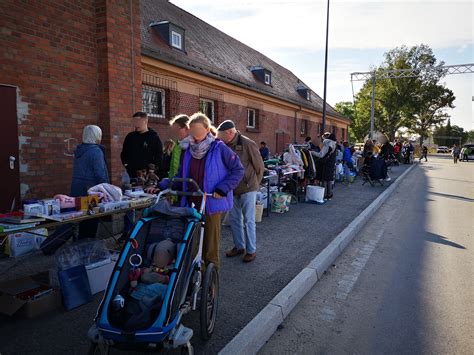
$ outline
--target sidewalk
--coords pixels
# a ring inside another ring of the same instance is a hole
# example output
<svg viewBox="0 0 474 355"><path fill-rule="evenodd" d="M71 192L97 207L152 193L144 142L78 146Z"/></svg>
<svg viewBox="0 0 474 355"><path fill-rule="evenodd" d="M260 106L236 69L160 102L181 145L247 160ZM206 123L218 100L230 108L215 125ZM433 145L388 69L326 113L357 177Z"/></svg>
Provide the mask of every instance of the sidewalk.
<svg viewBox="0 0 474 355"><path fill-rule="evenodd" d="M192 342L197 353L215 354L220 350L283 288L356 217L382 192L391 184L386 182L385 187L363 185L360 178L348 186L337 184L334 193L334 199L323 205L301 203L291 206L290 212L284 215L271 214L268 218L264 217L263 222L257 225L257 258L253 263L245 264L238 258L225 258L224 251L233 245L229 227L223 227L221 249L222 262L219 308L216 330L211 340L206 344L200 340L198 314L192 314L183 320L196 331ZM5 318L0 318L0 352L5 353L19 353L43 350L52 353L86 353L88 344L86 334L100 301L100 296L96 296L92 303L70 312L60 312L32 320L16 320L12 322ZM391 176L393 182L408 166L394 167ZM65 331L69 334L67 339L57 338L51 343L50 334L60 334ZM3 339L23 339L8 342Z"/></svg>

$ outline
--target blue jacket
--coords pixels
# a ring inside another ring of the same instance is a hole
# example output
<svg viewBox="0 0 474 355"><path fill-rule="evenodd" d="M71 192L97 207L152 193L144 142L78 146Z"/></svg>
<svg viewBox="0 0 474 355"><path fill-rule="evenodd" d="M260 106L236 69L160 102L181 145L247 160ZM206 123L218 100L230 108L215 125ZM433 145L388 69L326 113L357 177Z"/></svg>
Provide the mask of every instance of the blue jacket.
<svg viewBox="0 0 474 355"><path fill-rule="evenodd" d="M344 149L343 156L343 161L345 162L352 163L352 155L349 147L348 147Z"/></svg>
<svg viewBox="0 0 474 355"><path fill-rule="evenodd" d="M103 146L96 144L84 144L84 143L77 146L74 155L74 164L70 195L74 197L81 196L87 196L87 190L91 187L101 183L109 183L109 179L105 157L105 151Z"/></svg>
<svg viewBox="0 0 474 355"><path fill-rule="evenodd" d="M244 169L237 154L235 153L220 140L216 140L212 144L207 154L204 177L204 192L211 194L218 190L226 194L225 198L218 199L208 196L206 203L206 214L211 215L213 214L226 212L232 209L233 205L233 191L239 184L244 174ZM189 169L192 156L189 147L184 153L183 159L176 177L181 178L185 178L189 177ZM159 188L164 189L169 186L169 180L163 180ZM181 198L181 206L186 206L187 202L186 198ZM185 183L181 189L187 192L187 187Z"/></svg>

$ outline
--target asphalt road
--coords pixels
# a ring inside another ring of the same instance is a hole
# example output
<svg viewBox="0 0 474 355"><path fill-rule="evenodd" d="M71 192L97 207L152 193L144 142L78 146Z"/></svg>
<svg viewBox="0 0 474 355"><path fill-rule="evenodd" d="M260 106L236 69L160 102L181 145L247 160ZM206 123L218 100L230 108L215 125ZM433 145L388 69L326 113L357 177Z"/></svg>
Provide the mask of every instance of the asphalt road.
<svg viewBox="0 0 474 355"><path fill-rule="evenodd" d="M303 203L292 205L289 212L284 215L272 214L257 225L257 259L249 264L245 264L238 258L229 259L224 257L224 251L232 245L232 240L229 227L223 228L221 247L222 262L219 312L215 332L211 340L206 343L202 342L199 337L198 314L193 314L186 317L183 322L189 325L196 331L192 341L196 354L215 354L222 348L294 277L322 250L366 207L389 185L372 187L365 185L359 179L349 186L338 184L334 191L334 199L323 206ZM97 295L93 302L69 312L60 311L31 320L13 319L0 316L0 354L84 354L88 349L87 331L94 317L101 295ZM0 274L0 280L17 277L22 274L45 270L53 265L55 258L40 256L22 260L12 267L14 261L8 260L0 264L0 270L11 267L6 273ZM394 167L391 176L393 180L405 170L407 166Z"/></svg>
<svg viewBox="0 0 474 355"><path fill-rule="evenodd" d="M295 308L259 354L466 354L474 354L474 162L454 164L449 157L429 157L429 162L420 164L404 179L390 199L369 222L325 275Z"/></svg>

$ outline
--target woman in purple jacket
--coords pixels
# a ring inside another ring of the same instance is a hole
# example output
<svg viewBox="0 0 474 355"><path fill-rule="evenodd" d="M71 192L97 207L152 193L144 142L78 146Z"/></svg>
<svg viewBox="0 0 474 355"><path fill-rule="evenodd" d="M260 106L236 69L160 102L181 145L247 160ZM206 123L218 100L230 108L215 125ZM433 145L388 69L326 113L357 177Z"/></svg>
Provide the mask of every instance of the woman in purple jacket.
<svg viewBox="0 0 474 355"><path fill-rule="evenodd" d="M201 113L197 113L190 117L190 136L181 142L181 148L185 150L182 162L176 177L183 178L191 178L196 181L202 191L212 195L207 198L205 214L206 214L203 248L203 258L206 265L211 262L215 264L218 270L220 266L219 251L221 228L221 214L232 209L233 199L233 191L239 184L244 174L244 169L238 156L220 140L216 140L214 135L215 129L208 117ZM188 199L183 197L181 201L182 207L194 202L196 206L200 206L200 199ZM164 180L160 185L160 189L168 188L170 180ZM192 185L183 184L182 191L193 191Z"/></svg>

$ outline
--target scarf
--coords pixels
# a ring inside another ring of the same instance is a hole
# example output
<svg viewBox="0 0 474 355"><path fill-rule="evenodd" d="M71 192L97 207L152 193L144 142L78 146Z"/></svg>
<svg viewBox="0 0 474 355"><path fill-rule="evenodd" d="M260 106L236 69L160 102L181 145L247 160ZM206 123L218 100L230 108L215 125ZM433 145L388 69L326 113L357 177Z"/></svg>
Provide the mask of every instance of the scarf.
<svg viewBox="0 0 474 355"><path fill-rule="evenodd" d="M212 143L215 141L215 137L213 136L209 133L206 138L199 143L196 143L194 139L191 137L189 137L189 146L191 154L194 158L199 160L201 159L206 155L210 148ZM184 141L185 140L183 140L182 145Z"/></svg>

